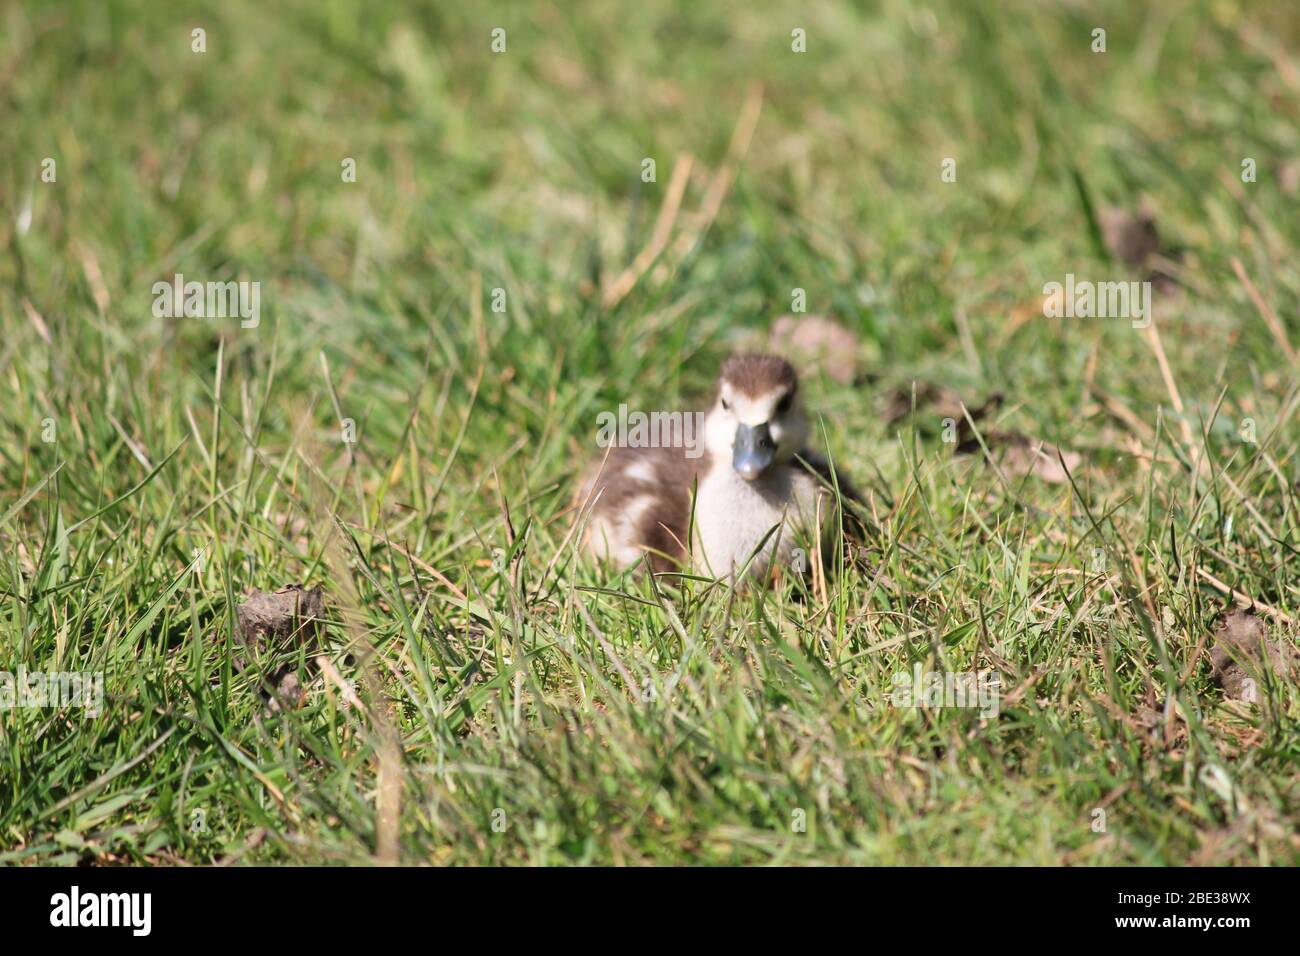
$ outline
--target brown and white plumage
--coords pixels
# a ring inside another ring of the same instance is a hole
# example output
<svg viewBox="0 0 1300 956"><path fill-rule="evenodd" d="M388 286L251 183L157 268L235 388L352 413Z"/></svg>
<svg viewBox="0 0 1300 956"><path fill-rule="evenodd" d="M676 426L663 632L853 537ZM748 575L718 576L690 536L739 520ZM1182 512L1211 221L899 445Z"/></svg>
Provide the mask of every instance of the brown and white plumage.
<svg viewBox="0 0 1300 956"><path fill-rule="evenodd" d="M736 355L723 364L714 405L704 418L702 454L682 447L612 447L583 481L576 503L590 514L584 542L590 552L625 568L648 556L655 571L687 565L697 572L725 578L743 570L760 578L775 564L790 567L798 533L813 532L820 514L823 532L834 524L833 499L825 492L829 471L824 462L804 448L810 430L801 406L796 373L787 361L771 355ZM843 480L839 481L842 497L851 497ZM690 531L694 490L694 536Z"/></svg>

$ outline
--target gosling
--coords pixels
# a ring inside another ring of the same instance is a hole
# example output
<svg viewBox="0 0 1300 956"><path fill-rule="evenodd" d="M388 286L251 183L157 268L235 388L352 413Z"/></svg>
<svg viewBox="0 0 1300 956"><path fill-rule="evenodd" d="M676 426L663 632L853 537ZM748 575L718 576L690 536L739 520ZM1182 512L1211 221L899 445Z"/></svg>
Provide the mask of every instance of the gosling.
<svg viewBox="0 0 1300 956"><path fill-rule="evenodd" d="M746 354L731 356L721 367L715 402L704 418L699 447L615 447L586 475L576 501L587 524L584 542L590 554L626 569L646 558L655 572L684 568L712 577L769 579L776 570L806 571L809 561L799 546L819 535L824 542L838 525L829 464L806 447L810 429L801 401L796 371L786 360L772 355ZM841 499L858 498L842 474L835 475Z"/></svg>

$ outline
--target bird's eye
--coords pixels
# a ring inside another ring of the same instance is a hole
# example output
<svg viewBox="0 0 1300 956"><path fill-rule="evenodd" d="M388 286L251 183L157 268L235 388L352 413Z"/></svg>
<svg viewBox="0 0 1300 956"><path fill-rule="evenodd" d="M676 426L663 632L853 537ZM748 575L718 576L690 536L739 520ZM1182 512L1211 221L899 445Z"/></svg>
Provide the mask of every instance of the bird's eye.
<svg viewBox="0 0 1300 956"><path fill-rule="evenodd" d="M721 402L722 408L727 411L731 411L731 405L726 399L722 399Z"/></svg>
<svg viewBox="0 0 1300 956"><path fill-rule="evenodd" d="M783 415L790 410L792 402L792 395L788 393L779 401L776 407L776 414Z"/></svg>

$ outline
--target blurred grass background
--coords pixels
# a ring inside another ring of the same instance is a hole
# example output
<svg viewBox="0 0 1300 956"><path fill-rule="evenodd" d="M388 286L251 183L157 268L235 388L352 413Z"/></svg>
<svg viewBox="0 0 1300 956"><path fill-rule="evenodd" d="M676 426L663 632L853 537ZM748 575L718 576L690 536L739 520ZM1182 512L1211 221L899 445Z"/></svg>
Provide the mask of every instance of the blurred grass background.
<svg viewBox="0 0 1300 956"><path fill-rule="evenodd" d="M408 862L1295 863L1299 741L1295 680L1270 683L1254 708L1223 702L1204 653L1223 596L1198 569L1271 607L1279 639L1293 644L1300 614L1296 370L1235 272L1234 257L1299 344L1300 25L1289 2L1026 2L438 4L16 2L0 16L0 667L106 671L106 714L16 710L0 713L0 861L393 861ZM838 575L824 604L793 583L770 595L603 574L564 546L569 496L602 409L671 407L706 396L720 358L790 310L793 288L858 334L869 377L851 387L814 377L808 390L838 464L866 488L880 526L867 564ZM363 690L360 709L318 674L302 709L267 712L255 675L231 673L229 647L239 595L298 581L326 586L335 666ZM1179 287L1159 296L1157 323L1181 413L1148 337L1123 320L1045 320L1040 290L1066 274L1128 279L1089 225L1090 208L1149 210ZM999 422L1080 452L1078 491L1029 479L1005 483L976 457L951 455L934 416L887 422L881 406L915 380L948 383L969 403L1003 392ZM1001 716L889 708L890 676L919 662L948 671L1006 665ZM174 275L261 282L261 324L153 317L151 284ZM649 242L677 162L692 161L669 249L616 305L601 292ZM1107 550L1109 573L1087 573L1095 547ZM1237 440L1243 418L1258 423L1258 445ZM742 157L734 138L761 105ZM341 418L356 421L357 444L340 441Z"/></svg>

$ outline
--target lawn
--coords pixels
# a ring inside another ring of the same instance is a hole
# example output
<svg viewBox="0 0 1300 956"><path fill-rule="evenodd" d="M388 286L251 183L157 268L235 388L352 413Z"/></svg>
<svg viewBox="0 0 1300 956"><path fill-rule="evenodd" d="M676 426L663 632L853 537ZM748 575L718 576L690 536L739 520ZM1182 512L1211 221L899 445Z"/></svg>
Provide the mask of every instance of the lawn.
<svg viewBox="0 0 1300 956"><path fill-rule="evenodd" d="M131 2L18 0L0 14L0 670L102 675L102 706L13 706L0 710L0 863L807 864L1271 865L1300 863L1300 683L1279 667L1245 700L1226 693L1210 660L1224 608L1242 604L1283 650L1300 637L1300 23L1291 2L908 1L788 3ZM707 404L720 361L803 307L852 331L860 373L848 381L805 367L818 444L861 491L867 536L829 557L829 574L750 589L686 574L616 574L576 548L571 500L604 412ZM236 609L249 594L297 583L322 589L328 623L320 636L243 666ZM1153 321L1045 314L1048 282L1147 280ZM898 675L996 672L997 707L900 705ZM188 281L259 283L258 309L222 318L188 316L156 290ZM1147 257L1127 257L1113 242L1116 217L1145 215L1160 237ZM265 675L290 667L301 679L302 700L274 707ZM1013 454L1024 439L1061 449L1046 459Z"/></svg>

